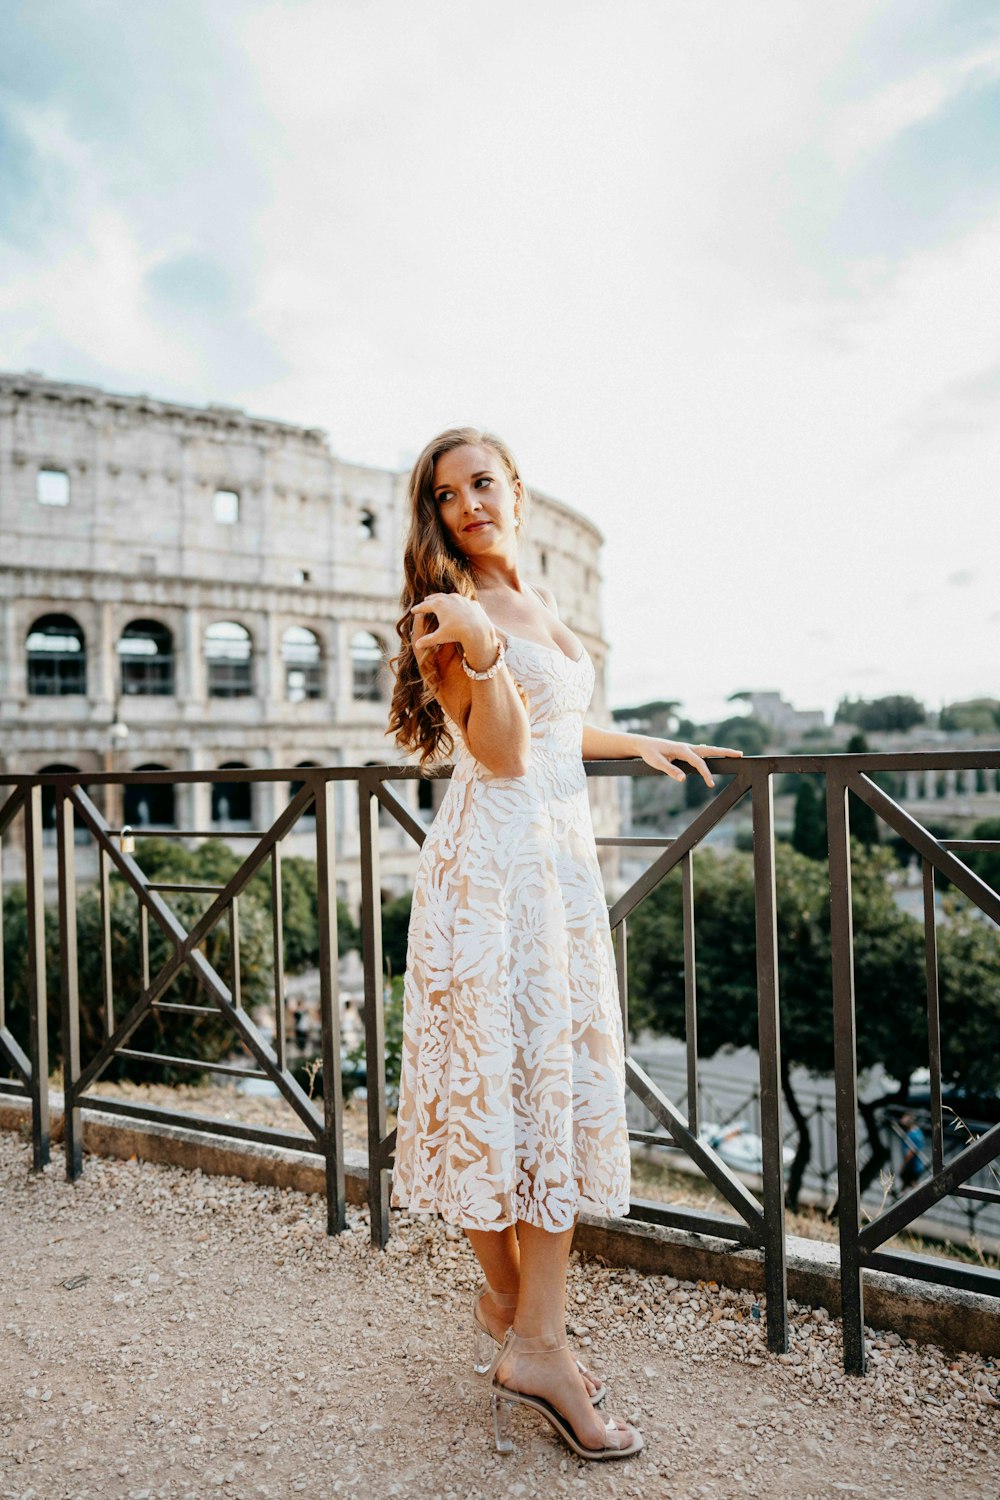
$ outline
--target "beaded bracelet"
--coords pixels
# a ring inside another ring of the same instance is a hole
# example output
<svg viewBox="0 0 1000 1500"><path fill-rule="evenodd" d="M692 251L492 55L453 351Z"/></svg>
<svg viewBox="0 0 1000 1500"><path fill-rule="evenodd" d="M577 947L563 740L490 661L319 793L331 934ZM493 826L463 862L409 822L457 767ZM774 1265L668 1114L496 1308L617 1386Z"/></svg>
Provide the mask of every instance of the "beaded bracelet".
<svg viewBox="0 0 1000 1500"><path fill-rule="evenodd" d="M476 680L485 680L493 677L504 663L505 655L505 642L500 636L496 659L490 667L483 671L476 671L471 668L463 654L462 661L462 666L469 677Z"/></svg>

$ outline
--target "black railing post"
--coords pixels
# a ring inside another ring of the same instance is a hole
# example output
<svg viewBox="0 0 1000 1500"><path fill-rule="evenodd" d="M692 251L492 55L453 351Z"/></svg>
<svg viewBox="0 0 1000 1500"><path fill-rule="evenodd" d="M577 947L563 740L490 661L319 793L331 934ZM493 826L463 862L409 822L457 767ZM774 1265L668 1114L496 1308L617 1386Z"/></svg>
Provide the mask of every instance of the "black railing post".
<svg viewBox="0 0 1000 1500"><path fill-rule="evenodd" d="M628 974L628 947L627 918L623 917L613 930L616 975L622 1021L624 1049L626 1057L630 1052Z"/></svg>
<svg viewBox="0 0 1000 1500"><path fill-rule="evenodd" d="M77 942L74 814L67 787L58 785L56 792L57 867L60 950L60 1006L63 1076L65 1166L67 1180L75 1181L82 1173L82 1147L81 1112L76 1100L80 1071L79 1026L79 979Z"/></svg>
<svg viewBox="0 0 1000 1500"><path fill-rule="evenodd" d="M682 909L684 960L686 1069L687 1077L687 1108L688 1128L696 1136L699 1129L697 1030L697 1000L693 864L693 850L685 854L681 867L682 879Z"/></svg>
<svg viewBox="0 0 1000 1500"><path fill-rule="evenodd" d="M340 1233L346 1228L346 1193L343 1154L340 1007L339 1003L334 804L334 782L318 775L313 782L315 790L318 933L323 1067L324 1126L322 1139L326 1171L327 1205L327 1234Z"/></svg>
<svg viewBox="0 0 1000 1500"><path fill-rule="evenodd" d="M383 993L384 976L380 887L378 816L380 804L373 779L361 776L358 783L360 850L362 889L362 927L364 972L368 1150L368 1185L371 1244L384 1250L389 1238L388 1172L383 1162L383 1144L386 1134L386 1103Z"/></svg>
<svg viewBox="0 0 1000 1500"><path fill-rule="evenodd" d="M752 790L754 868L756 891L756 941L761 1134L765 1247L765 1282L767 1294L767 1342L772 1352L788 1352L787 1293L784 1213L784 1175L780 1080L780 1040L776 894L774 861L773 782L770 773L755 775Z"/></svg>
<svg viewBox="0 0 1000 1500"><path fill-rule="evenodd" d="M831 950L833 1005L839 1228L841 1275L841 1304L844 1338L844 1365L847 1373L865 1374L863 1283L859 1243L861 1202L857 1139L858 1116L850 840L847 775L839 768L827 770L827 813L831 915Z"/></svg>
<svg viewBox="0 0 1000 1500"><path fill-rule="evenodd" d="M44 887L42 857L42 820L41 785L36 783L25 789L24 810L26 897L28 951L29 1049L31 1067L30 1090L31 1101L33 1170L38 1171L50 1162L50 1138L48 1080L49 1065L48 1052Z"/></svg>

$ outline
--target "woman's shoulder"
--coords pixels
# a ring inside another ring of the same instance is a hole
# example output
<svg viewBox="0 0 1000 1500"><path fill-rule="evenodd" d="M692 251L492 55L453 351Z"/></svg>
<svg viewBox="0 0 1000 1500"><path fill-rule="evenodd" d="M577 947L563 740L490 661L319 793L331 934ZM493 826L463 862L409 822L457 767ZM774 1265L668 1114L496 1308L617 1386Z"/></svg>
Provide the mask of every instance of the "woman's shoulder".
<svg viewBox="0 0 1000 1500"><path fill-rule="evenodd" d="M532 587L539 596L544 604L548 607L557 618L559 618L559 611L555 596L549 588L532 583Z"/></svg>

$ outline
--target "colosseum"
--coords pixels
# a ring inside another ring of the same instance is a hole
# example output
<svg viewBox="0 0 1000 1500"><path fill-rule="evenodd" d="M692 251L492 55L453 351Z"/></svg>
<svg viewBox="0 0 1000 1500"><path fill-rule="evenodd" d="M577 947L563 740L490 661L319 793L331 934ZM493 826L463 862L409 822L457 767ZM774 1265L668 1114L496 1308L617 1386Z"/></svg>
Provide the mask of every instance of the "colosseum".
<svg viewBox="0 0 1000 1500"><path fill-rule="evenodd" d="M399 593L406 474L347 462L333 454L326 434L217 405L199 407L28 375L0 373L0 771L279 768L404 762L385 730ZM591 719L608 723L599 586L600 533L590 521L554 498L534 492L523 551L525 575L553 587L563 616L589 649L598 672ZM269 826L295 782L126 787L120 813L127 824L232 831ZM338 895L356 907L360 892L356 789L347 781L337 784ZM387 896L408 889L415 849L387 814L382 837L382 885ZM422 780L395 783L397 792L424 823L432 817L442 783ZM619 821L613 780L591 781L596 832L614 832ZM288 839L289 853L309 853L309 827Z"/></svg>

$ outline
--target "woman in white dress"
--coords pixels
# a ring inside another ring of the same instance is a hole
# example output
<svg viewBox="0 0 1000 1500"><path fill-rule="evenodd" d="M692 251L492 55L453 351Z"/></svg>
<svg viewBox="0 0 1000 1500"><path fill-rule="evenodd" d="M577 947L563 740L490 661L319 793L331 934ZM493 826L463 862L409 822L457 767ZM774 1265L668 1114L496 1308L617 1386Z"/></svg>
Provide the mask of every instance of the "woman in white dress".
<svg viewBox="0 0 1000 1500"><path fill-rule="evenodd" d="M594 1460L629 1456L643 1447L641 1434L624 1421L597 1413L604 1385L569 1352L565 1328L565 1273L578 1211L622 1217L629 1208L630 1163L625 1101L623 1032L612 944L582 761L637 757L681 781L675 761L686 761L714 785L703 758L740 752L600 729L583 720L594 689L594 668L586 649L559 619L554 596L520 578L518 551L529 499L509 449L494 435L459 427L428 443L411 473L399 652L389 731L425 765L453 756L454 773L417 860L404 991L403 1057L391 1204L437 1214L465 1230L487 1281L472 1303L477 1369L489 1372L497 1448L510 1449L509 1407L519 1402L539 1410L578 1454Z"/></svg>

